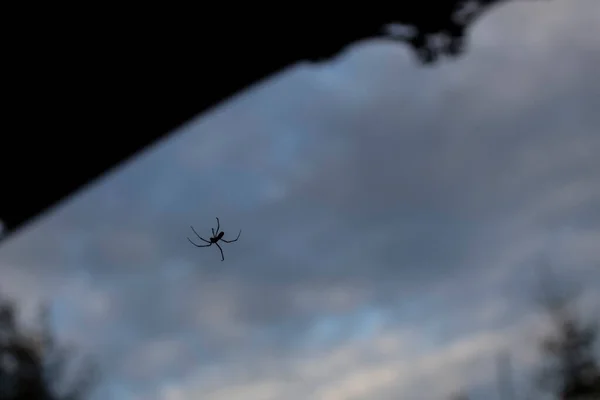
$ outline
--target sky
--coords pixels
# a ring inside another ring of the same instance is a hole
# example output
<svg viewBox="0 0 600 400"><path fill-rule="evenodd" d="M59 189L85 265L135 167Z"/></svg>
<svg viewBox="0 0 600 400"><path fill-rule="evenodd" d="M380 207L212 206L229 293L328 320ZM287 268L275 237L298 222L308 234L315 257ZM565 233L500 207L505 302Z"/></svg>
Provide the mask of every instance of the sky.
<svg viewBox="0 0 600 400"><path fill-rule="evenodd" d="M328 62L296 64L189 122L160 143L90 186L4 242L0 248L0 291L18 300L26 322L41 302L50 301L53 326L58 338L93 356L103 373L96 398L143 400L268 400L443 399L464 388L476 399L497 398L497 355L509 351L519 394L530 393L526 380L538 360L536 338L545 332L547 321L535 300L541 265L551 269L560 284L579 288L581 312L588 316L600 309L600 104L600 3L595 0L554 1L504 5L483 16L471 30L466 56L423 69L407 47L382 40L358 42ZM226 259L222 262L217 248L194 248L185 237L194 238L190 225L206 238L215 226L217 216L228 240L242 230L238 243L222 245Z"/></svg>

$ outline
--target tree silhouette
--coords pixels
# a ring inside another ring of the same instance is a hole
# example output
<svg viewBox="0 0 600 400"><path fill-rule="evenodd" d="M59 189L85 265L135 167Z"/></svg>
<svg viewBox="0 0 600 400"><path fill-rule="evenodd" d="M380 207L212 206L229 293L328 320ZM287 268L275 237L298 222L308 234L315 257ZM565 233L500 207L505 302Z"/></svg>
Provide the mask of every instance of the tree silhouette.
<svg viewBox="0 0 600 400"><path fill-rule="evenodd" d="M542 350L547 360L547 365L542 369L541 378L542 386L552 391L561 400L584 400L600 399L600 370L594 354L594 348L598 335L598 328L596 324L585 324L571 311L563 311L553 310L555 333L543 339L541 344Z"/></svg>
<svg viewBox="0 0 600 400"><path fill-rule="evenodd" d="M79 373L69 379L67 372L74 364L74 355L71 348L59 344L54 338L50 331L48 323L48 313L44 309L41 318L41 328L34 331L27 330L19 324L17 316L17 308L14 302L0 295L0 399L5 400L81 400L86 398L91 392L96 377L95 370L89 361L85 361L78 366Z"/></svg>
<svg viewBox="0 0 600 400"><path fill-rule="evenodd" d="M446 0L418 7L409 6L408 3L398 6L394 13L395 23L407 25L411 28L395 34L391 28L388 32L394 39L407 43L413 50L422 64L432 64L444 55L454 57L461 55L466 49L466 41L467 31L480 16L494 6L507 2L509 0Z"/></svg>
<svg viewBox="0 0 600 400"><path fill-rule="evenodd" d="M545 364L541 369L539 377L541 387L553 393L558 400L589 400L600 399L600 368L595 351L599 332L598 321L593 320L588 322L581 317L573 306L573 295L560 294L555 288L550 288L546 293L544 304L552 320L553 332L542 339L540 348L545 359Z"/></svg>

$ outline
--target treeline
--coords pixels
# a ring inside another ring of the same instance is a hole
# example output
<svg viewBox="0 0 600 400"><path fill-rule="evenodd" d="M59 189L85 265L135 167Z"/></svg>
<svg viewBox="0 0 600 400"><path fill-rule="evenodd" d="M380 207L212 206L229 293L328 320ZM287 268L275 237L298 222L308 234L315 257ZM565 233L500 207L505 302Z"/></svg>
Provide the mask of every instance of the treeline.
<svg viewBox="0 0 600 400"><path fill-rule="evenodd" d="M20 323L18 316L18 307L13 301L0 294L0 400L83 400L88 399L97 380L98 375L94 365L91 361L81 357L70 347L57 341L51 331L47 310L41 310L37 326L29 328Z"/></svg>
<svg viewBox="0 0 600 400"><path fill-rule="evenodd" d="M555 288L553 291L544 293L544 307L551 322L550 328L546 335L539 338L538 346L541 357L540 364L531 377L531 385L529 389L514 387L512 376L504 377L503 382L499 382L499 392L496 398L500 400L536 400L540 399L569 400L600 400L600 380L599 339L600 331L599 322L596 315L589 319L579 313L575 296L561 295ZM469 400L469 395L464 391L449 397L453 400Z"/></svg>

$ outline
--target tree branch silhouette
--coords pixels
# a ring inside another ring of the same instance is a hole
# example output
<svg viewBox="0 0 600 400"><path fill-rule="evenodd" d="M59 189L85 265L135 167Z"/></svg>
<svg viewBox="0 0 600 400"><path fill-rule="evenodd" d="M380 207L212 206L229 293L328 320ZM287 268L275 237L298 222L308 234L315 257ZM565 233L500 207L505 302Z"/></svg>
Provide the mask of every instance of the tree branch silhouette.
<svg viewBox="0 0 600 400"><path fill-rule="evenodd" d="M44 306L40 318L40 328L35 330L27 330L19 324L17 305L9 299L0 295L0 399L7 400L84 400L91 393L98 376L94 364L89 360L80 360L80 363L74 363L76 357L73 349L58 342L50 330L48 309ZM68 374L67 369L76 364L78 372L74 374Z"/></svg>

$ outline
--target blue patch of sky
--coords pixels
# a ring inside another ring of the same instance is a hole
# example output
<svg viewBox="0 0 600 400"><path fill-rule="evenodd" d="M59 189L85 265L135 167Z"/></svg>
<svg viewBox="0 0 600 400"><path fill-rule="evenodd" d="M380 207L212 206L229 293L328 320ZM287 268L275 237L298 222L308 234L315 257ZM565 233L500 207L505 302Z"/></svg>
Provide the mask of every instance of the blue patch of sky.
<svg viewBox="0 0 600 400"><path fill-rule="evenodd" d="M374 336L387 319L385 310L373 307L365 307L355 312L335 315L328 315L317 318L310 329L307 333L305 338L307 347L325 348L345 340L368 340Z"/></svg>

